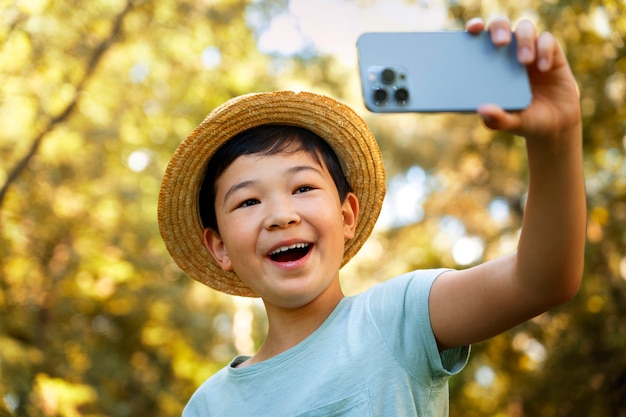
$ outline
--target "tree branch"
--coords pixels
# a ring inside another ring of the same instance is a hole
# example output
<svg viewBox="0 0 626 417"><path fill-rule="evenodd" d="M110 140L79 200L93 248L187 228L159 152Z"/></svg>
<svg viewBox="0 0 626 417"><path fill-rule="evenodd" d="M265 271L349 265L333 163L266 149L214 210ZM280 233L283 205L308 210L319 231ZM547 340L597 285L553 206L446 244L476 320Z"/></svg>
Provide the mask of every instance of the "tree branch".
<svg viewBox="0 0 626 417"><path fill-rule="evenodd" d="M10 171L5 182L0 189L0 207L1 209L5 197L10 187L17 179L35 155L40 147L45 137L59 124L68 119L75 109L81 93L92 76L105 53L113 44L116 38L122 31L122 27L124 19L133 6L132 1L129 0L123 10L116 17L110 32L108 36L95 48L87 64L84 74L77 84L75 89L76 93L74 97L60 113L50 119L42 131L34 138L28 151L15 165Z"/></svg>

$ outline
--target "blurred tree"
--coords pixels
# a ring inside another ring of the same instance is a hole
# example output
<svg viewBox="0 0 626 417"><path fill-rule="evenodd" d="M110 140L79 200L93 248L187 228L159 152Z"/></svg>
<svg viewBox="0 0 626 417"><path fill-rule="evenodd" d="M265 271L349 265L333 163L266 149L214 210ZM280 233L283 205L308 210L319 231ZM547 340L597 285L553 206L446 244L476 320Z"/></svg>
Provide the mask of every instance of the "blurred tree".
<svg viewBox="0 0 626 417"><path fill-rule="evenodd" d="M185 277L166 254L156 226L156 198L163 170L176 145L212 108L236 94L294 86L308 88L343 98L359 96L345 80L356 73L309 47L292 56L262 54L257 47L258 33L287 8L288 0L186 0L62 2L38 1L0 3L0 76L0 243L0 416L79 416L178 415L193 390L237 352L257 345L264 325L258 304L218 294ZM589 234L584 285L577 299L492 340L475 345L468 369L452 380L451 416L624 416L626 392L626 127L625 4L622 0L490 2L449 2L450 27L459 28L470 16L528 16L561 39L579 81L585 126L585 155L589 208ZM447 266L465 267L513 249L523 213L526 178L523 140L485 130L473 116L429 115L365 115L381 144L389 174L388 220L344 271L344 284L352 293L408 269ZM409 203L416 209L408 214L398 210ZM249 312L258 313L251 324Z"/></svg>
<svg viewBox="0 0 626 417"><path fill-rule="evenodd" d="M284 3L270 0L257 5L249 1L140 1L50 2L45 0L2 4L0 67L1 78L0 199L0 408L18 416L77 416L178 415L194 388L236 353L231 328L233 302L185 278L165 252L156 225L156 198L164 166L179 142L213 107L230 97L256 90L275 89L274 75L267 72L273 61L257 51L255 33L246 20L248 15L263 6L256 14L266 18Z"/></svg>

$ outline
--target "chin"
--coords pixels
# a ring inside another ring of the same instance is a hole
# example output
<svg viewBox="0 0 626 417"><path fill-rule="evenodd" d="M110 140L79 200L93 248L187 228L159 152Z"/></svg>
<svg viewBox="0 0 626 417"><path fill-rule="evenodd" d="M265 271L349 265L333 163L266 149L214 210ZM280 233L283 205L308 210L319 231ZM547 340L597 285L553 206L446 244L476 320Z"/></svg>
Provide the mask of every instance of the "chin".
<svg viewBox="0 0 626 417"><path fill-rule="evenodd" d="M294 310L303 308L317 301L322 302L327 301L325 300L336 301L344 296L339 285L335 285L332 283L323 288L290 288L276 296L276 302L272 304L285 309L290 309Z"/></svg>

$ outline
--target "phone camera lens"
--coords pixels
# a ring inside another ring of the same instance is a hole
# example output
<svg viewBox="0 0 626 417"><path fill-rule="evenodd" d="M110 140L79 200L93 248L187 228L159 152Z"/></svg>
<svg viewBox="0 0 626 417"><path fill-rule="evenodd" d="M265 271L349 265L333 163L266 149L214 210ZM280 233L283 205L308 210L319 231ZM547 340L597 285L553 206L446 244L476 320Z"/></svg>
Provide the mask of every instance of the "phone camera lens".
<svg viewBox="0 0 626 417"><path fill-rule="evenodd" d="M374 90L373 95L374 101L377 103L381 103L386 101L388 96L387 91L382 88L378 88Z"/></svg>
<svg viewBox="0 0 626 417"><path fill-rule="evenodd" d="M394 98L397 102L404 103L408 101L409 95L409 91L405 88L398 88L394 93Z"/></svg>
<svg viewBox="0 0 626 417"><path fill-rule="evenodd" d="M395 81L396 75L395 71L393 69L387 68L382 71L381 75L381 79L384 84L391 84Z"/></svg>

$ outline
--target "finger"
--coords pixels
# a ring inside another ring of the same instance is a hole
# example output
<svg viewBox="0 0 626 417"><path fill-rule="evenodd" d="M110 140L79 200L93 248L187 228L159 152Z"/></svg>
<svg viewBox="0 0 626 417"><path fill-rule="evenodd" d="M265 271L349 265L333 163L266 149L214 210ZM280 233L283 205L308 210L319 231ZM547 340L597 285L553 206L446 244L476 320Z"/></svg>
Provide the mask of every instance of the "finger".
<svg viewBox="0 0 626 417"><path fill-rule="evenodd" d="M536 58L536 49L535 45L536 37L536 31L535 26L530 20L522 20L516 25L515 34L517 45L517 55L519 62L525 65L531 64Z"/></svg>
<svg viewBox="0 0 626 417"><path fill-rule="evenodd" d="M485 30L485 23L481 18L477 17L471 19L467 21L466 26L466 30L472 34L476 34L481 32Z"/></svg>
<svg viewBox="0 0 626 417"><path fill-rule="evenodd" d="M518 128L520 124L520 117L518 113L506 112L497 105L487 104L478 108L477 112L481 117L485 125L490 129L507 131L511 132L515 132Z"/></svg>
<svg viewBox="0 0 626 417"><path fill-rule="evenodd" d="M492 41L495 45L502 46L510 43L511 39L511 26L510 21L506 18L501 16L497 16L491 20L488 26L488 29L491 35Z"/></svg>
<svg viewBox="0 0 626 417"><path fill-rule="evenodd" d="M546 71L550 70L553 66L554 62L554 55L555 51L558 47L557 42L555 38L552 34L546 32L540 35L537 41L537 59L536 57L537 64L537 68L541 71Z"/></svg>

